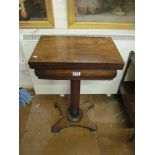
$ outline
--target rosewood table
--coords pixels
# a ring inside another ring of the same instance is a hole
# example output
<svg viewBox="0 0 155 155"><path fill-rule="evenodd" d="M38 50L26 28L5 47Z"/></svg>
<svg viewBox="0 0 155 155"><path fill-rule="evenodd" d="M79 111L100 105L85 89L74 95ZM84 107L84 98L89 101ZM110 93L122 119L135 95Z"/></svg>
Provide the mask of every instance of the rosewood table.
<svg viewBox="0 0 155 155"><path fill-rule="evenodd" d="M70 80L70 102L67 104L55 103L55 107L60 111L60 117L56 123L51 127L51 132L57 132L64 128L73 126L77 126L84 127L92 131L96 131L97 129L96 125L87 118L86 111L93 107L93 104L91 104L86 108L81 109L79 102L80 96L80 80L110 80L114 78L117 74L117 70L123 70L124 62L119 52L112 39L110 38L87 37L69 36L63 37L65 36L41 36L41 37L36 46L30 58L28 63L30 67L35 70L35 74L39 79L43 79Z"/></svg>

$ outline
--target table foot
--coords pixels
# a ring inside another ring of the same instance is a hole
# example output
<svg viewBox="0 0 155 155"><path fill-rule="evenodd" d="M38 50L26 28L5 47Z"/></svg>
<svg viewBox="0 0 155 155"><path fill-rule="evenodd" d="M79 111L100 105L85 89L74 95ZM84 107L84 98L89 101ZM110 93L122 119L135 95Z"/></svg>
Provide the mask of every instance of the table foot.
<svg viewBox="0 0 155 155"><path fill-rule="evenodd" d="M65 128L72 127L83 127L91 131L92 132L96 132L97 130L97 129L96 125L89 120L87 116L87 111L91 109L92 107L93 109L93 105L91 104L84 104L80 106L79 117L78 115L77 119L74 117L72 118L69 113L68 106L67 104L63 104L55 103L55 105L54 105L56 109L60 112L60 117L56 123L51 127L51 132L56 133Z"/></svg>
<svg viewBox="0 0 155 155"><path fill-rule="evenodd" d="M79 109L79 114L76 116L72 116L68 110L67 115L68 122L69 121L75 122L81 120L82 116L83 118L83 113L81 109Z"/></svg>

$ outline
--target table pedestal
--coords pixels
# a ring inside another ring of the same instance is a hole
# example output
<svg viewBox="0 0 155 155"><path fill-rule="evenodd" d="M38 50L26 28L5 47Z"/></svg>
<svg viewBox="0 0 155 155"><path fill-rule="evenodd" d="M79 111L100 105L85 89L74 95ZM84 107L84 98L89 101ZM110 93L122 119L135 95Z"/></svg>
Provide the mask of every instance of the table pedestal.
<svg viewBox="0 0 155 155"><path fill-rule="evenodd" d="M56 123L52 126L51 131L55 133L56 132L58 132L63 129L69 127L74 127L72 126L79 127L83 127L95 132L97 129L96 125L89 120L87 116L87 111L94 106L92 102L91 102L88 104L84 104L80 106L80 80L71 80L71 92L70 101L70 105L68 104L55 103L55 108L59 110L60 114L60 117Z"/></svg>

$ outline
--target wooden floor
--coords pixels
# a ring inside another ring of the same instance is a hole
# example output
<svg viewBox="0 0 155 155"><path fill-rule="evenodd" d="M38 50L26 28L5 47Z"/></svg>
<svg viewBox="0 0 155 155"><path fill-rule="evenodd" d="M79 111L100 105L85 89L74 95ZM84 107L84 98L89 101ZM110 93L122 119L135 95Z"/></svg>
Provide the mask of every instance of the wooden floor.
<svg viewBox="0 0 155 155"><path fill-rule="evenodd" d="M92 108L88 113L90 120L97 124L98 130L96 134L90 132L86 129L77 127L66 128L57 134L52 134L50 130L52 124L58 119L59 115L58 111L55 110L53 106L56 100L64 104L68 101L68 96L63 97L63 98L57 95L35 95L31 103L24 108L20 108L20 155L134 155L134 142L127 142L133 132L133 128L129 128L125 112L125 110L112 95L110 98L105 95L81 95L81 103L89 102L91 96L95 105L93 110Z"/></svg>

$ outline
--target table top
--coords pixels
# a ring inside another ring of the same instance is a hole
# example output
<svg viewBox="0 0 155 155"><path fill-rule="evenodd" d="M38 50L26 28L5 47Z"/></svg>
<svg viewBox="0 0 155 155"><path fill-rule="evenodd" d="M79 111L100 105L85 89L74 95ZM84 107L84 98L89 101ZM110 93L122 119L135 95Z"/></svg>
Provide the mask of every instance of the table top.
<svg viewBox="0 0 155 155"><path fill-rule="evenodd" d="M66 36L41 36L30 58L28 63L29 63L30 68L37 69L37 68L42 69L46 68L47 69L122 69L124 65L124 62L119 52L112 39L110 38L96 37L92 37Z"/></svg>

